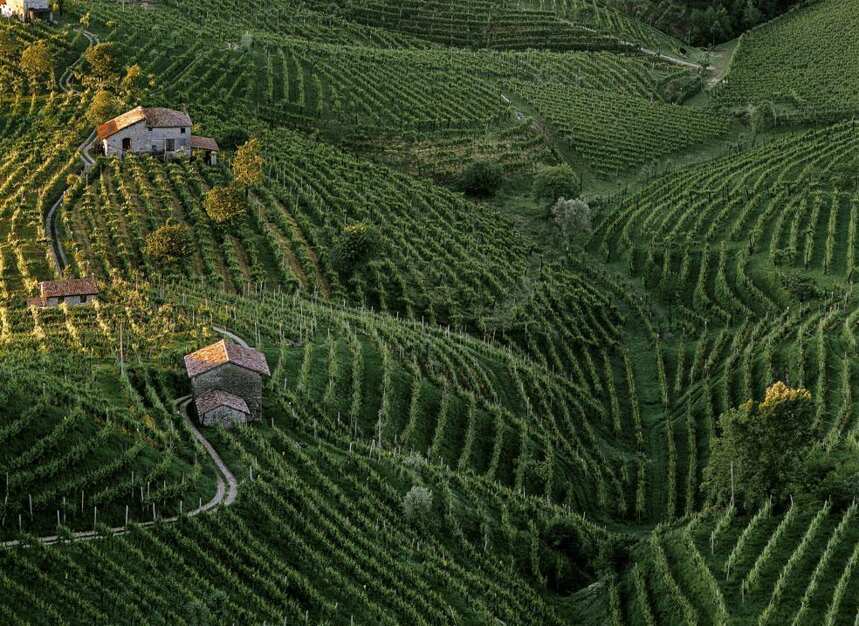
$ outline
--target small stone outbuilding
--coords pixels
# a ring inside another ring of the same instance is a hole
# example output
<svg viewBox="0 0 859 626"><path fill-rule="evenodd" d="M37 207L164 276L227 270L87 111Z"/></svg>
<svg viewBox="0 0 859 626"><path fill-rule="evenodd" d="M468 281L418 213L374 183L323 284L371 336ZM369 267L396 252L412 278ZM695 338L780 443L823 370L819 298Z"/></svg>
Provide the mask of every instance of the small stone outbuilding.
<svg viewBox="0 0 859 626"><path fill-rule="evenodd" d="M40 295L29 300L28 304L39 307L55 307L61 304L66 304L72 306L82 305L92 303L98 299L99 291L96 279L92 277L84 278L41 282L39 286Z"/></svg>
<svg viewBox="0 0 859 626"><path fill-rule="evenodd" d="M200 422L207 426L222 426L226 428L230 428L238 424L248 422L251 418L250 410L244 399L233 394L220 390L213 390L204 393L195 399L195 404Z"/></svg>
<svg viewBox="0 0 859 626"><path fill-rule="evenodd" d="M191 142L192 154L198 154L202 153L204 162L208 165L212 166L217 164L217 156L219 151L219 147L215 139L211 138L191 135Z"/></svg>
<svg viewBox="0 0 859 626"><path fill-rule="evenodd" d="M249 411L249 420L257 420L262 418L262 376L271 376L265 355L257 350L223 340L188 355L184 357L187 375L191 379L195 400L212 391L223 391L238 397L245 401Z"/></svg>

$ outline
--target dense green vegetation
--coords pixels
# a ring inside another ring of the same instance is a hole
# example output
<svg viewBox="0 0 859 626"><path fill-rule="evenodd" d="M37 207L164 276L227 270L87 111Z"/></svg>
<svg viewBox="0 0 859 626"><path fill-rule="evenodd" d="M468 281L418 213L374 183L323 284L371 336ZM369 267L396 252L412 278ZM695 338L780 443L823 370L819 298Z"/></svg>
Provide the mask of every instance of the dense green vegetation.
<svg viewBox="0 0 859 626"><path fill-rule="evenodd" d="M821 0L754 29L713 57L678 40L690 15L676 2L647 2L640 12L613 0L252 2L168 0L150 4L67 1L55 24L0 20L0 620L10 624L632 624L854 624L859 614L859 425L856 273L859 259L859 135L855 125L857 1ZM236 502L221 501L224 477L184 416L180 400L191 392L181 356L218 338L225 327L265 353L272 372L264 387L264 420L235 430L205 429L205 435L239 483ZM120 160L80 151L98 122L139 104L188 110L195 135L214 136L222 147L217 165L131 154ZM97 304L42 309L27 305L42 280L94 275L103 291ZM732 3L728 21L717 41L781 11L781 3Z"/></svg>

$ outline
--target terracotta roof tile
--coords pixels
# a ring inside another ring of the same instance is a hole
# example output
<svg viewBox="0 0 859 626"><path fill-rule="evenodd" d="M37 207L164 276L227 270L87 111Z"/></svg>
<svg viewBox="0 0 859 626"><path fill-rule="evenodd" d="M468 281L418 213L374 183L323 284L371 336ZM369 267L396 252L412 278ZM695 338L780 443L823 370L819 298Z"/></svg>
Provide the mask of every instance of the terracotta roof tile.
<svg viewBox="0 0 859 626"><path fill-rule="evenodd" d="M191 147L194 149L201 149L218 152L219 148L217 142L212 138L191 135Z"/></svg>
<svg viewBox="0 0 859 626"><path fill-rule="evenodd" d="M108 121L97 128L98 139L105 139L124 129L140 122L145 121L148 127L157 128L191 127L192 122L188 114L183 112L165 108L149 108L137 107Z"/></svg>
<svg viewBox="0 0 859 626"><path fill-rule="evenodd" d="M40 293L42 299L53 297L68 296L95 295L99 294L99 288L96 279L92 277L77 279L72 279L57 281L47 281L40 283Z"/></svg>
<svg viewBox="0 0 859 626"><path fill-rule="evenodd" d="M249 415L250 411L247 404L244 399L235 395L222 390L210 390L195 399L195 404L199 415L203 415L217 408L225 406Z"/></svg>
<svg viewBox="0 0 859 626"><path fill-rule="evenodd" d="M146 118L143 107L137 107L110 120L97 128L97 134L98 138L103 140L128 127L145 120Z"/></svg>
<svg viewBox="0 0 859 626"><path fill-rule="evenodd" d="M256 350L222 340L216 343L201 349L184 357L187 373L190 379L226 363L231 363L248 370L256 372L262 375L270 375L270 371L264 354Z"/></svg>

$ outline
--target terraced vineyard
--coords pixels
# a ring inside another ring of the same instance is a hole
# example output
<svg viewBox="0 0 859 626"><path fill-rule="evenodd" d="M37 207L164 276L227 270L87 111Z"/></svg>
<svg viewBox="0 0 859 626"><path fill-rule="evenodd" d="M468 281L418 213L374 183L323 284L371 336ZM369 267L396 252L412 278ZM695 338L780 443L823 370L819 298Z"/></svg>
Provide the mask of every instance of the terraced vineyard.
<svg viewBox="0 0 859 626"><path fill-rule="evenodd" d="M731 65L730 77L717 91L718 102L726 106L734 106L749 102L775 101L803 111L825 114L835 111L850 116L856 112L859 82L856 65L852 60L856 58L855 39L841 34L855 31L859 14L857 4L852 1L840 2L826 0L787 15L759 29L743 35Z"/></svg>
<svg viewBox="0 0 859 626"><path fill-rule="evenodd" d="M600 0L508 0L237 3L232 0L125 3L90 0L62 7L54 23L0 20L0 624L497 624L849 626L859 617L857 294L859 206L859 132L852 117L855 55L854 1L821 0L754 30L712 56L630 17L621 4ZM223 337L261 350L271 371L263 386L263 419L230 430L201 425L182 357ZM220 144L218 153L166 160L123 145L123 158L105 157L92 127L138 105L164 108L137 131L161 130L159 116L190 116L194 146ZM96 303L40 306L41 281L92 276L100 290ZM23 50L42 39L52 71L36 82Z"/></svg>

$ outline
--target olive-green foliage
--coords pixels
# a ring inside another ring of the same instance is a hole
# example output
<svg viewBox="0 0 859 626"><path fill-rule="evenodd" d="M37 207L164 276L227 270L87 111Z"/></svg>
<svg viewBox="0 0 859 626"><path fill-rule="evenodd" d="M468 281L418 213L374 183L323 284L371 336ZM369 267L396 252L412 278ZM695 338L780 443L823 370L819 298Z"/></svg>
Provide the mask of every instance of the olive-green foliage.
<svg viewBox="0 0 859 626"><path fill-rule="evenodd" d="M814 406L810 393L804 389L793 389L778 381L768 388L762 402L748 401L722 415L720 419L721 432L713 442L709 464L705 471L705 486L712 501L728 502L733 492L739 504L749 510L758 507L771 495L777 503L785 501L790 494L790 486L794 481L810 446L815 439Z"/></svg>
<svg viewBox="0 0 859 626"><path fill-rule="evenodd" d="M189 226L182 224L168 224L158 228L146 237L145 246L145 252L148 257L155 262L165 264L172 264L188 256L190 252L191 232Z"/></svg>
<svg viewBox="0 0 859 626"><path fill-rule="evenodd" d="M568 200L577 198L581 192L581 179L567 163L543 168L535 175L532 188L535 199L546 203L551 206L560 198L564 198Z"/></svg>
<svg viewBox="0 0 859 626"><path fill-rule="evenodd" d="M92 125L96 126L102 124L113 116L116 110L116 102L112 94L108 91L104 90L100 90L96 94L87 112L87 119Z"/></svg>
<svg viewBox="0 0 859 626"><path fill-rule="evenodd" d="M228 186L218 186L214 187L207 192L204 201L204 207L208 216L217 224L224 224L232 221L246 213L246 206L244 197L240 190L234 185Z"/></svg>
<svg viewBox="0 0 859 626"><path fill-rule="evenodd" d="M503 178L503 168L497 163L489 161L475 161L468 165L464 170L461 176L460 183L461 189L467 194L474 196L483 197L492 196L501 185Z"/></svg>
<svg viewBox="0 0 859 626"><path fill-rule="evenodd" d="M22 53L20 63L21 70L34 82L49 77L53 68L50 49L44 40L39 40L27 46Z"/></svg>
<svg viewBox="0 0 859 626"><path fill-rule="evenodd" d="M116 65L114 51L114 45L111 43L100 43L91 47L84 53L84 57L88 64L90 69L90 73L98 80L105 81L112 77L116 72Z"/></svg>
<svg viewBox="0 0 859 626"><path fill-rule="evenodd" d="M340 236L333 249L332 257L335 268L342 273L346 274L351 273L352 268L367 259L377 245L379 237L376 228L372 225L364 223L356 223L345 226L342 230Z"/></svg>

